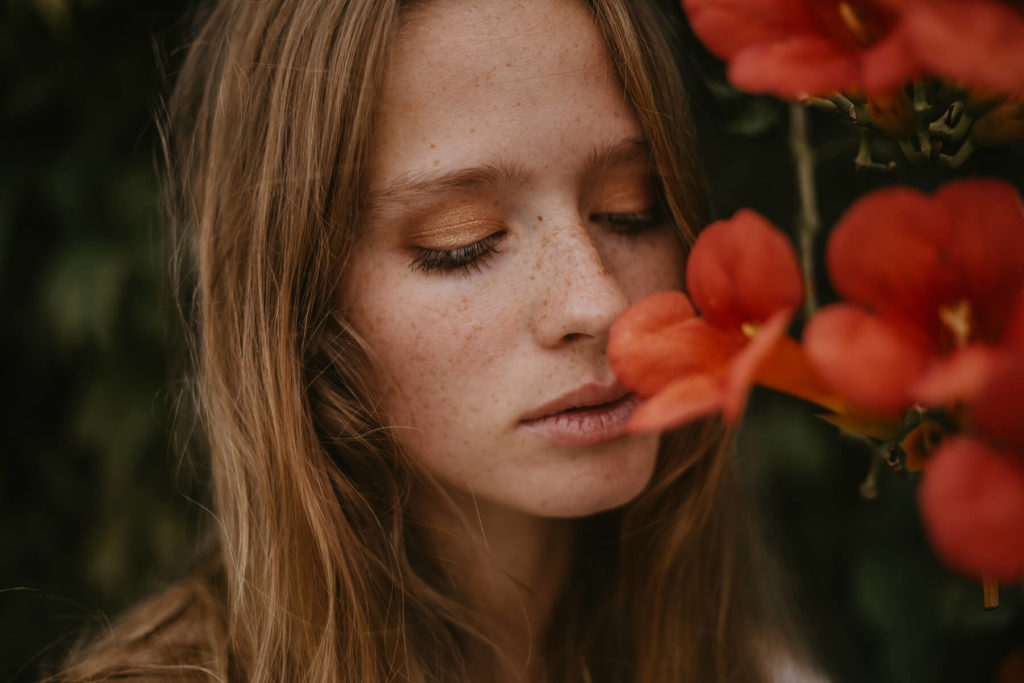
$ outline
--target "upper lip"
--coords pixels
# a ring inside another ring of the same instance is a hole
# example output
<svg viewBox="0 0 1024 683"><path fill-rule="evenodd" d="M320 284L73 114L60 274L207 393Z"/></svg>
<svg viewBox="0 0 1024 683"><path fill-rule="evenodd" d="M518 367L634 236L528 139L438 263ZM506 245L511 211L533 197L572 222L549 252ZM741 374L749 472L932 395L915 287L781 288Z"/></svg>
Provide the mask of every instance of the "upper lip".
<svg viewBox="0 0 1024 683"><path fill-rule="evenodd" d="M593 382L566 393L524 415L521 420L525 422L551 416L573 408L593 407L616 401L630 393L618 383L604 384Z"/></svg>

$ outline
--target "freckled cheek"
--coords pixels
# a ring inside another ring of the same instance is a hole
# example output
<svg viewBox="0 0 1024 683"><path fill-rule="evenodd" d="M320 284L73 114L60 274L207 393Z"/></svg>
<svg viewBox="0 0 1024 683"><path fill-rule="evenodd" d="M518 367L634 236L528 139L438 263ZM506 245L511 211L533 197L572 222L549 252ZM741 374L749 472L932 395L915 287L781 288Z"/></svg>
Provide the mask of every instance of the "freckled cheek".
<svg viewBox="0 0 1024 683"><path fill-rule="evenodd" d="M386 382L384 399L387 410L396 421L429 430L479 422L482 411L493 411L507 387L502 372L503 344L512 338L509 327L492 306L468 296L451 294L411 273L408 278L404 277L389 282L379 280L371 290L363 288L361 305L354 310L353 322L373 348Z"/></svg>

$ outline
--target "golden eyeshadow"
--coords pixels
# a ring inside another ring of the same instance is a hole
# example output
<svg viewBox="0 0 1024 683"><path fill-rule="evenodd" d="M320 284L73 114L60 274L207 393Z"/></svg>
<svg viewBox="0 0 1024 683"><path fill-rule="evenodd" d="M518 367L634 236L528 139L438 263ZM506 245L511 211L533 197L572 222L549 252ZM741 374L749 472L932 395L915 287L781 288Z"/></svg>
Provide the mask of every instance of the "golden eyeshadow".
<svg viewBox="0 0 1024 683"><path fill-rule="evenodd" d="M482 210L479 206L463 205L441 209L431 213L413 222L409 230L409 240L419 247L440 250L456 249L483 239L500 229L500 217L492 210Z"/></svg>
<svg viewBox="0 0 1024 683"><path fill-rule="evenodd" d="M591 200L587 202L592 211L602 213L629 213L647 210L657 199L654 185L655 179L650 166L645 163L636 162L607 167L594 177L586 192Z"/></svg>
<svg viewBox="0 0 1024 683"><path fill-rule="evenodd" d="M654 195L648 182L637 181L626 183L610 183L606 186L597 188L594 211L602 213L630 213L648 210L654 202Z"/></svg>

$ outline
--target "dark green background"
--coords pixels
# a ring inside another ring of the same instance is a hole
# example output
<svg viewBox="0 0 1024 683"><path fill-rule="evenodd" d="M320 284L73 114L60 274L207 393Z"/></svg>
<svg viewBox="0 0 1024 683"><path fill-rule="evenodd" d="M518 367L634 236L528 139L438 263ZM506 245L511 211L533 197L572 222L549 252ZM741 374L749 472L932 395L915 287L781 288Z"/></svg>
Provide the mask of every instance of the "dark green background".
<svg viewBox="0 0 1024 683"><path fill-rule="evenodd" d="M0 0L0 379L3 388L0 424L0 680L34 680L87 627L101 627L111 616L185 573L207 517L200 510L204 486L171 445L170 428L177 390L170 359L175 320L164 280L155 180L157 134L153 118L165 71L172 73L187 26L184 0ZM1003 655L1024 644L1024 611L1019 588L1004 588L1001 609L983 612L980 585L943 571L926 546L916 513L913 486L894 476L883 477L879 499L863 501L857 491L868 465L868 451L854 442L843 441L807 407L786 397L758 392L742 435L741 463L763 498L771 542L791 568L794 603L823 666L837 682L988 681ZM743 205L756 208L784 227L792 223L794 193L786 137L786 106L771 99L740 96L721 87L721 66L704 56L700 60L719 97L703 104L703 138L716 208L724 217ZM816 113L812 121L821 156L819 177L823 220L829 226L857 195L882 184L905 181L929 189L950 177L949 172L917 167L882 176L853 170L854 139L843 125ZM1024 153L1018 145L977 154L958 175L997 174L1023 184Z"/></svg>

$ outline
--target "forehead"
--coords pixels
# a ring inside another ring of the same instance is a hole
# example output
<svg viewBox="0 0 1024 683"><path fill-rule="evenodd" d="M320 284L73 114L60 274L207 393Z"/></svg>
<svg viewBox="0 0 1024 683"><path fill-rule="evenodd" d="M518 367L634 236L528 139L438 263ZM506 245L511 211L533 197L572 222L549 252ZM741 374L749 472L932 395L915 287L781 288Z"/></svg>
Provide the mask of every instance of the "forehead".
<svg viewBox="0 0 1024 683"><path fill-rule="evenodd" d="M571 157L592 153L594 147L640 136L639 128L623 96L621 85L613 69L601 33L585 4L576 0L532 0L520 3L489 0L437 0L406 9L394 42L377 111L371 184L386 182L389 177L420 171L425 167L468 166L499 159L527 166L543 163L546 154L553 152Z"/></svg>

